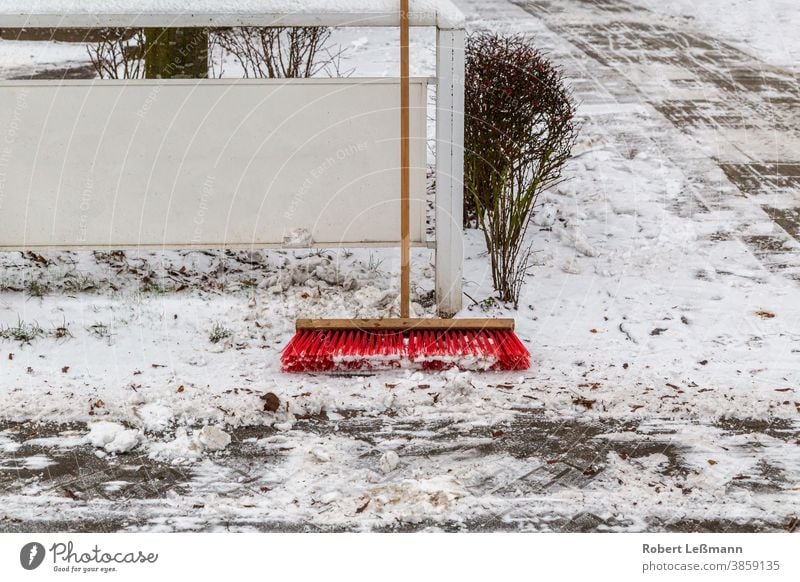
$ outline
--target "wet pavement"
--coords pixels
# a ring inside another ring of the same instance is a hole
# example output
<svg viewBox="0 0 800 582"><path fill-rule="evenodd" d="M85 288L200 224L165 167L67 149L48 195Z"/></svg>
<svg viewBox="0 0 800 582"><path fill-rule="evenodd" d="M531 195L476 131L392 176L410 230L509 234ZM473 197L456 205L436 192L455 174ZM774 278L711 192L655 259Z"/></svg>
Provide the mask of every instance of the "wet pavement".
<svg viewBox="0 0 800 582"><path fill-rule="evenodd" d="M766 216L748 215L747 220L731 219L732 238L743 243L768 270L800 284L800 84L794 72L766 64L726 42L692 29L688 22L664 17L622 0L510 0L514 4L545 23L547 28L576 47L587 58L571 60L567 70L578 79L575 92L584 104L612 100L618 103L646 103L654 108L709 156L701 162L676 144L658 142L663 155L687 169L701 192L689 201L694 212L724 212L738 208L737 196L757 203ZM747 232L758 230L766 217L776 228L768 234ZM726 182L705 179L717 166L725 174Z"/></svg>
<svg viewBox="0 0 800 582"><path fill-rule="evenodd" d="M418 420L368 416L352 411L335 421L319 416L298 421L291 432L299 436L299 442L347 438L364 446L356 462L367 465L377 463L380 444L392 439L403 463L389 478L400 483L406 468L454 467L453 459L484 459L489 468L477 479L459 474L472 509L468 518L439 513L429 506L430 517L407 519L396 516L388 523L361 518L357 511L334 521L281 516L260 506L257 500L296 487L297 469L281 472L282 465L292 464L285 454L258 444L283 433L269 427L243 427L232 431L233 440L226 450L183 465L155 460L144 445L126 454L98 456L95 447L77 440L88 431L86 426L4 422L0 427L0 532L68 531L177 530L338 531L369 529L376 531L416 531L427 529L454 531L635 531L779 531L796 528L799 507L793 502L800 477L774 461L800 446L800 426L790 421L723 419L706 425L653 420L624 422L608 419L551 419L540 411L519 411L512 421L477 428L446 420L425 423ZM647 495L632 489L645 505L648 496L675 491L690 502L687 507L668 511L629 508L613 515L592 511L591 496L608 494L608 478L628 488L614 467L619 461L644 471L653 457L661 460L644 485ZM779 520L733 519L731 508L708 506L744 493L752 506L782 500L785 517ZM746 470L697 479L704 470L692 459L718 446L725 450L726 460L737 459ZM211 504L221 507L242 503L239 514L207 514ZM700 442L688 437L698 430L705 436ZM21 514L13 508L20 500L25 509ZM576 493L581 497L585 505L575 503ZM708 487L707 495L692 490ZM479 505L490 511L472 511ZM81 516L70 520L71 511Z"/></svg>

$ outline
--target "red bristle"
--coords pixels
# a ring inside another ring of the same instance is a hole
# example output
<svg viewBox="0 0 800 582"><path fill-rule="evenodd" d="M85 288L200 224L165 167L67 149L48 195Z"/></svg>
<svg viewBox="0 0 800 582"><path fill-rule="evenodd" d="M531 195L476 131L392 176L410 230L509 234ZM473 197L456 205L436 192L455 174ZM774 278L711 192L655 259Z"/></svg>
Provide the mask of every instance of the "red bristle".
<svg viewBox="0 0 800 582"><path fill-rule="evenodd" d="M474 337L474 354L478 355L486 353L489 354L493 354L493 344L490 337L480 333L476 333Z"/></svg>
<svg viewBox="0 0 800 582"><path fill-rule="evenodd" d="M335 353L336 356L341 357L347 357L351 356L355 344L358 338L352 330L348 332L339 332L338 344L338 348Z"/></svg>
<svg viewBox="0 0 800 582"><path fill-rule="evenodd" d="M425 332L426 337L427 351L428 356L438 357L439 355L438 339L437 334L429 330Z"/></svg>
<svg viewBox="0 0 800 582"><path fill-rule="evenodd" d="M480 369L505 370L522 370L530 367L530 354L518 336L511 330L415 330L405 333L394 330L300 330L288 343L281 357L283 370L287 372L318 372L372 370L396 368L408 365L429 370L438 370L455 366Z"/></svg>
<svg viewBox="0 0 800 582"><path fill-rule="evenodd" d="M501 335L501 345L499 351L502 355L502 369L509 369L513 370L520 369L527 369L530 365L530 354L516 334L510 331Z"/></svg>
<svg viewBox="0 0 800 582"><path fill-rule="evenodd" d="M480 333L466 332L463 339L465 346L464 352L472 356L478 355L483 352L485 348L482 335Z"/></svg>

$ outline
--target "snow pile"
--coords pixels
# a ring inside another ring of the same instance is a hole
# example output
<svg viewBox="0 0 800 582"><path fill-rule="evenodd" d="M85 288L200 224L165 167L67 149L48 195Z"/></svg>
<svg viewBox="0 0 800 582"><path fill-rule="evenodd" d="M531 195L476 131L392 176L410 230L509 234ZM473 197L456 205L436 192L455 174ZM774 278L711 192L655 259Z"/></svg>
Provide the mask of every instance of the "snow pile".
<svg viewBox="0 0 800 582"><path fill-rule="evenodd" d="M142 426L146 431L153 432L162 432L173 422L173 412L171 408L160 403L154 402L143 405L136 410L136 414L142 422Z"/></svg>
<svg viewBox="0 0 800 582"><path fill-rule="evenodd" d="M90 431L86 437L88 442L95 447L102 449L109 453L124 453L128 452L137 446L140 440L140 435L139 431L131 429L127 429L122 425L117 423L105 421L100 421L90 425Z"/></svg>
<svg viewBox="0 0 800 582"><path fill-rule="evenodd" d="M207 425L191 434L183 427L177 428L174 439L167 441L151 441L149 445L149 453L152 458L162 460L171 461L177 464L198 459L204 451L216 452L224 450L231 442L231 435L214 425Z"/></svg>
<svg viewBox="0 0 800 582"><path fill-rule="evenodd" d="M304 299L310 299L309 303L314 303L316 299L321 299L322 289L329 287L340 287L347 291L356 291L363 285L370 287L375 282L365 270L345 274L341 268L328 256L322 255L312 255L295 261L284 261L280 269L275 273L264 278L259 284L259 288L264 289L273 294L278 294L286 292L293 287L307 287L303 290L309 295ZM387 294L378 292L381 301ZM365 294L370 294L370 290L365 288Z"/></svg>
<svg viewBox="0 0 800 582"><path fill-rule="evenodd" d="M474 390L473 375L471 371L460 371L454 368L444 372L445 383L444 386L445 389L459 395L465 395Z"/></svg>
<svg viewBox="0 0 800 582"><path fill-rule="evenodd" d="M195 460L201 456L203 450L203 446L195 435L192 437L186 429L181 427L176 430L174 439L167 441L159 441L151 442L149 448L149 453L151 457L158 460L171 461L177 465L183 462Z"/></svg>
<svg viewBox="0 0 800 582"><path fill-rule="evenodd" d="M205 449L212 451L219 451L224 449L231 443L231 436L227 433L215 426L207 425L198 432L198 441L202 444Z"/></svg>

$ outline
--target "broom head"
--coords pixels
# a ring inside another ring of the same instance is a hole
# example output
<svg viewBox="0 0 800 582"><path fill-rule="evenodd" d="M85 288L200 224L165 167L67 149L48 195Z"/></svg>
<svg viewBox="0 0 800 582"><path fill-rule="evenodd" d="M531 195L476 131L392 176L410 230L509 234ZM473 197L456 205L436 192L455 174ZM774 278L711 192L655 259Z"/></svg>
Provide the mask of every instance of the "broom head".
<svg viewBox="0 0 800 582"><path fill-rule="evenodd" d="M514 321L510 319L348 319L316 320L305 319L297 321L296 334L283 351L281 358L283 372L334 372L347 373L406 368L437 370L455 367L471 370L524 370L530 367L530 354L514 331Z"/></svg>

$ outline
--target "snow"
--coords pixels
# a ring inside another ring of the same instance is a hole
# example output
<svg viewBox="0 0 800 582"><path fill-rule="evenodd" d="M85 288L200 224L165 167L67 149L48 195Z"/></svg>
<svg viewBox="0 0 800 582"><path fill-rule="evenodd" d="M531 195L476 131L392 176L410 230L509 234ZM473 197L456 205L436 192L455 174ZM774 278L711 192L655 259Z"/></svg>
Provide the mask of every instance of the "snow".
<svg viewBox="0 0 800 582"><path fill-rule="evenodd" d="M196 437L191 437L185 428L181 427L176 430L174 439L167 441L156 441L151 443L149 449L149 454L152 458L160 460L169 461L175 464L180 464L194 460L201 456L203 450L203 446Z"/></svg>
<svg viewBox="0 0 800 582"><path fill-rule="evenodd" d="M798 283L763 262L738 236L777 236L780 230L756 201L738 194L713 159L726 143L699 143L669 123L631 87L516 6L496 0L460 1L474 26L531 32L575 80L582 130L565 182L542 197L530 234L536 261L517 312L493 300L483 234L470 230L466 237L466 306L460 316L512 317L535 362L532 370L520 373L394 371L355 378L280 374L279 356L299 317L396 317L398 253L387 249L128 252L123 256L85 252L44 253L44 262L16 253L0 254L0 326L38 322L45 334L27 343L0 341L0 408L4 420L89 423L89 432L23 440L12 431L0 431L0 452L14 455L25 445L52 448L52 455L21 455L26 466L47 467L58 451L88 442L101 454L139 451L157 461L192 468L189 493L136 506L151 529L201 529L211 523L308 522L368 529L390 523L459 523L488 516L546 524L568 506L605 517L623 516L628 530L647 530L650 519L782 519L787 497L730 488L730 479L745 472L758 482L760 459L791 476L800 473L795 443L764 434L737 434L717 426L724 418L797 422L796 391L800 368ZM491 450L494 429L533 412L552 422L639 427L635 433L613 428L587 440L653 444L659 451L627 458L612 451L593 461L604 468L588 485L549 491L545 460ZM787 34L767 35L769 14L739 7L722 19L722 2L677 3L695 26L729 37L739 33L731 23L741 11L753 20L746 46L780 65L779 42L793 56L799 43ZM338 30L336 38L355 49L347 61L365 75L395 73L397 31ZM234 430L252 426L276 429L248 444L275 461L250 467L251 488L226 497L245 469L230 462ZM50 497L33 483L23 496L1 500L7 516L30 516L32 507L83 520L87 508ZM432 316L433 252L414 248L412 310L416 316ZM430 31L417 31L415 67L430 72L434 54ZM385 422L369 439L338 429L348 417ZM70 46L44 45L52 62L85 58ZM0 66L26 67L25 47L3 41L15 51ZM670 472L666 441L683 455L685 467ZM228 339L212 344L208 334L218 321L232 332ZM278 412L265 411L262 397L271 391L281 399ZM304 418L324 418L329 431L311 432ZM414 454L432 441L438 446L435 456ZM784 256L790 261L800 246L787 240ZM655 10L673 10L672 5L637 0ZM48 290L42 297L30 295L32 282ZM66 325L70 335L57 338L52 331ZM105 505L92 511L131 513ZM524 489L528 474L539 488ZM117 478L107 488L126 488Z"/></svg>
<svg viewBox="0 0 800 582"><path fill-rule="evenodd" d="M685 22L689 27L711 32L726 41L772 65L789 67L795 70L800 62L800 47L797 42L797 32L800 28L800 13L796 0L704 0L700 2L693 0L673 0L666 2L659 0L632 0L637 4L663 15L667 15Z"/></svg>
<svg viewBox="0 0 800 582"><path fill-rule="evenodd" d="M42 470L54 464L54 461L50 458L44 455L32 455L34 456L23 457L15 459L15 463L8 465L4 463L0 463L0 471L9 470L16 470L19 468L30 470Z"/></svg>
<svg viewBox="0 0 800 582"><path fill-rule="evenodd" d="M150 432L159 432L163 431L169 427L173 420L173 414L172 409L165 405L156 402L152 402L137 408L135 413L141 421L143 429Z"/></svg>
<svg viewBox="0 0 800 582"><path fill-rule="evenodd" d="M283 245L288 248L306 248L311 247L313 241L311 232L307 229L303 228L298 228L288 231L283 238Z"/></svg>
<svg viewBox="0 0 800 582"><path fill-rule="evenodd" d="M65 450L80 446L86 443L86 435L77 430L67 430L61 432L59 436L49 437L38 437L24 441L24 445L29 446L34 446L50 448L55 448Z"/></svg>
<svg viewBox="0 0 800 582"><path fill-rule="evenodd" d="M21 443L15 442L11 436L7 431L0 431L0 451L7 453L14 453L22 446Z"/></svg>
<svg viewBox="0 0 800 582"><path fill-rule="evenodd" d="M317 20L316 15L345 15L355 24L367 22L370 18L380 15L393 15L397 13L399 4L396 0L195 0L190 2L186 0L5 0L0 6L0 17L18 15L57 15L64 18L73 15L133 15L152 14L173 15L190 13L195 16L227 14L240 15L309 15L309 24L324 23L324 16ZM409 12L413 22L429 26L436 25L443 28L463 28L463 15L450 0L411 0Z"/></svg>
<svg viewBox="0 0 800 582"><path fill-rule="evenodd" d="M231 441L231 436L226 432L215 426L206 425L198 432L198 441L202 444L205 449L212 451L220 451L227 447Z"/></svg>
<svg viewBox="0 0 800 582"><path fill-rule="evenodd" d="M177 427L172 440L154 439L148 442L148 453L151 458L170 462L177 465L193 462L205 454L222 451L231 444L231 435L214 425L205 425L199 430L191 432L184 427Z"/></svg>
<svg viewBox="0 0 800 582"><path fill-rule="evenodd" d="M309 450L309 455L313 462L320 463L327 463L331 461L331 456L324 450L320 448L316 448Z"/></svg>
<svg viewBox="0 0 800 582"><path fill-rule="evenodd" d="M30 74L32 65L38 68L65 67L76 65L89 65L89 57L84 45L77 43L35 43L0 39L0 52L2 56L0 63L0 78L7 79Z"/></svg>
<svg viewBox="0 0 800 582"><path fill-rule="evenodd" d="M379 467L381 471L385 474L389 473L396 469L399 463L399 457L397 453L393 451L387 451L381 455L379 462Z"/></svg>
<svg viewBox="0 0 800 582"><path fill-rule="evenodd" d="M108 493L113 493L122 490L130 484L129 482L122 480L118 480L114 481L110 481L103 484L104 488Z"/></svg>
<svg viewBox="0 0 800 582"><path fill-rule="evenodd" d="M459 483L451 477L438 477L431 479L409 479L394 483L379 484L366 490L366 494L371 503L371 512L381 517L402 514L406 515L409 522L420 521L452 510L458 500L468 494Z"/></svg>
<svg viewBox="0 0 800 582"><path fill-rule="evenodd" d="M86 438L94 447L101 448L110 453L126 453L136 447L139 443L140 436L138 431L131 429L127 429L121 424L105 421L101 421L90 425L90 431Z"/></svg>

